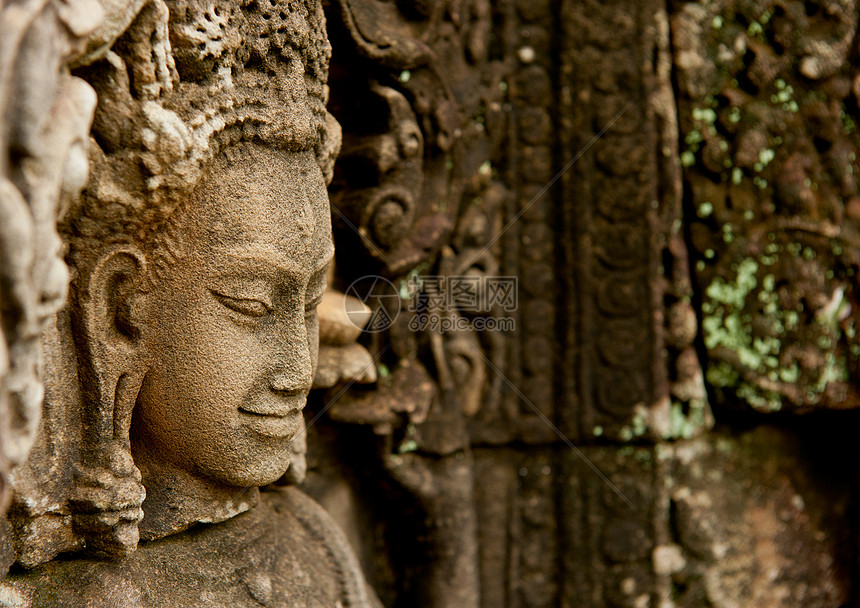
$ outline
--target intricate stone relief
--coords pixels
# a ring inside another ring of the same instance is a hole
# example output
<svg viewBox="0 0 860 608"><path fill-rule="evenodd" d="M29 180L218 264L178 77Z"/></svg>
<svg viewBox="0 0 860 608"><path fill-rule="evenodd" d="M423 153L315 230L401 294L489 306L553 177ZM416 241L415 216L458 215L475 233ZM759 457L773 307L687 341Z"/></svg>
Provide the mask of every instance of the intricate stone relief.
<svg viewBox="0 0 860 608"><path fill-rule="evenodd" d="M99 11L84 3L18 2L2 6L0 103L4 105L0 212L0 299L11 368L4 382L25 422L2 448L19 461L35 431L37 335L43 330L45 417L30 459L14 471L13 540L3 559L24 565L0 592L24 605L82 604L97 599L111 605L373 605L355 559L331 520L294 488L259 492L291 462L281 484L304 480L306 448L295 413L310 387L335 390L312 396L319 419L311 434L309 491L333 512L389 605L478 607L734 605L751 596L775 606L838 606L850 597L844 564L857 560L837 530L849 527L851 467L831 467L857 456L798 457L821 446L790 440L791 433L704 433L711 423L700 356L707 356L718 405L745 402L760 410L851 407L856 401L856 215L852 157L856 7L853 2L656 3L453 0L433 3L339 0L326 5L335 40L333 111L345 124L345 153L334 171L337 126L324 111L327 53L319 6L309 1L103 1ZM422 312L469 322L476 310L438 306L429 293L385 331L360 337L354 320L376 313L323 283L330 231L323 184L332 176L338 266L328 280L344 291L360 275L383 275L405 294L419 275L482 277L509 273L521 279L517 333L415 331L410 324ZM223 248L270 262L289 253L289 280L258 267L239 270ZM53 319L66 294L53 223L58 214L73 275L70 304ZM547 421L557 425L631 502L632 507L563 444ZM788 331L776 362L790 377L769 377L779 327ZM49 54L59 79L27 79ZM312 309L319 296L319 359L315 366ZM85 147L94 98L86 82L99 93L94 128ZM75 196L85 180L85 148L93 176L83 197ZM60 48L27 42L56 36ZM747 218L761 211L766 231ZM829 479L837 493L809 480ZM560 184L544 189L565 168Z"/></svg>
<svg viewBox="0 0 860 608"><path fill-rule="evenodd" d="M322 9L318 2L156 2L105 4L106 20L74 57L76 83L88 82L99 95L88 149L91 177L81 198L73 200L60 219L72 271L70 302L44 336L50 366L41 431L29 459L12 473L15 499L11 512L18 562L31 569L63 553L76 552L76 559L45 564L30 574L16 574L11 584L27 605L76 604L122 597L126 605L277 604L369 606L372 600L345 539L319 507L293 488L260 494L259 488L279 480L294 458L304 459L302 411L317 368L319 306L333 249L326 186L339 145L339 127L325 109L329 48ZM150 574L162 564L172 564L173 585L164 585ZM331 315L325 315L326 341L338 341ZM198 524L220 523L201 534L183 531ZM96 554L118 561L89 561ZM259 503L246 517L235 517Z"/></svg>
<svg viewBox="0 0 860 608"><path fill-rule="evenodd" d="M705 6L680 5L672 19L678 79L682 154L690 195L690 240L695 253L695 274L701 292L704 341L709 357L707 378L725 405L740 405L764 412L786 409L803 412L823 408L855 407L858 395L857 283L858 255L857 108L856 52L850 48L857 26L857 7L855 2L756 2L748 4L727 1Z"/></svg>
<svg viewBox="0 0 860 608"><path fill-rule="evenodd" d="M490 55L491 4L483 0L411 5L365 0L344 0L333 5L331 29L336 58L332 69L332 111L344 127L344 144L332 188L333 221L339 254L336 280L343 289L364 275L379 274L406 293L415 278L423 275L485 277L499 274L498 245L490 246L500 226L502 208L510 196L493 167L504 132L502 62ZM451 332L415 331L411 325L420 313L468 322L471 313L458 306L442 310L427 296L418 311L403 310L392 326L368 339L368 349L379 358L386 371L374 389L340 393L328 413L335 422L372 425L381 446L380 470L391 493L427 516L411 522L422 539L420 555L407 555L396 585L411 602L428 606L478 606L476 525L473 500L473 464L469 449L468 421L484 409L496 407L498 378L489 381L484 356L497 362L504 352L498 336L484 337L469 328Z"/></svg>
<svg viewBox="0 0 860 608"><path fill-rule="evenodd" d="M680 170L677 160L677 123L672 92L668 17L661 3L591 3L565 3L562 10L564 26L560 100L565 154L578 159L562 180L566 239L563 258L574 271L566 292L567 317L578 321L567 325L567 358L565 368L578 371L566 380L565 396L569 405L564 414L569 429L580 437L621 439L689 437L707 429L713 423L695 345L697 326L682 228ZM605 127L607 132L591 144L591 139Z"/></svg>

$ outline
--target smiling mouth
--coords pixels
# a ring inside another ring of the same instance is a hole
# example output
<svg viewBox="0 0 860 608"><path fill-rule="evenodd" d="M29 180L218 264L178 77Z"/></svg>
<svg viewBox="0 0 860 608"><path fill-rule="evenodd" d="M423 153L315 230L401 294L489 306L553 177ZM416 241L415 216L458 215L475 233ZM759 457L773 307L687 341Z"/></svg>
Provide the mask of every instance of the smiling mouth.
<svg viewBox="0 0 860 608"><path fill-rule="evenodd" d="M283 418L295 414L300 414L306 404L307 394L306 392L291 395L285 399L281 399L274 401L244 405L238 407L239 412L253 417L268 418L266 417Z"/></svg>
<svg viewBox="0 0 860 608"><path fill-rule="evenodd" d="M300 409L289 409L285 415L256 412L239 407L240 415L245 425L258 434L271 438L282 439L297 435L301 429L304 420Z"/></svg>
<svg viewBox="0 0 860 608"><path fill-rule="evenodd" d="M265 410L254 410L240 406L238 409L241 413L251 416L264 418L268 417L281 418L300 412L301 408L292 408L280 410L267 411Z"/></svg>

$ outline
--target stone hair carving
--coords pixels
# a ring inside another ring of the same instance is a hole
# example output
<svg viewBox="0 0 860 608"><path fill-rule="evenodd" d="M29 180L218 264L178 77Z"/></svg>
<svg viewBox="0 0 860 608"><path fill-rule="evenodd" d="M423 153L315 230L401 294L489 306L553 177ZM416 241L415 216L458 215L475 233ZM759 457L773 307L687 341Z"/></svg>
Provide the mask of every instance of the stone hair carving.
<svg viewBox="0 0 860 608"><path fill-rule="evenodd" d="M84 548L109 554L126 553L137 547L144 492L139 469L132 457L129 427L148 362L133 346L146 316L145 297L183 254L182 230L177 227L195 193L210 175L215 180L231 167L267 164L298 180L308 172L305 150L328 182L339 145L339 126L325 110L327 67L330 53L321 5L314 1L174 2L151 1L129 4L105 2L106 19L74 61L75 74L95 88L98 98L88 150L91 177L84 193L62 214L60 230L68 243L72 271L71 306L46 339L57 387L48 389L48 413L32 459L14 473L16 500L12 513L21 563L32 567L62 552ZM76 351L81 387L71 386L75 365L61 356ZM122 303L113 328L103 322L113 314L117 297ZM253 504L253 492L244 503L221 517L227 517ZM107 275L115 281L108 292L100 282ZM156 537L171 531L151 532Z"/></svg>

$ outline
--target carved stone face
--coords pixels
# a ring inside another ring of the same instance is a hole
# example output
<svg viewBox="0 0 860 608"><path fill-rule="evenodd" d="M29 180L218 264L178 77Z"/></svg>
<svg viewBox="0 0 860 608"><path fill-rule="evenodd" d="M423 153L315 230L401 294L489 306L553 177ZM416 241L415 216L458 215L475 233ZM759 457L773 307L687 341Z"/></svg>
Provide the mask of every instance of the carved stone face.
<svg viewBox="0 0 860 608"><path fill-rule="evenodd" d="M319 347L316 308L326 284L326 269L333 252L328 199L323 179L313 152L287 153L255 148L254 158L220 164L206 178L176 221L167 248L177 252L151 294L146 342L152 358L135 407L132 429L135 445L169 464L217 483L239 487L264 485L280 478L290 463L290 443L304 427L302 412L313 377Z"/></svg>

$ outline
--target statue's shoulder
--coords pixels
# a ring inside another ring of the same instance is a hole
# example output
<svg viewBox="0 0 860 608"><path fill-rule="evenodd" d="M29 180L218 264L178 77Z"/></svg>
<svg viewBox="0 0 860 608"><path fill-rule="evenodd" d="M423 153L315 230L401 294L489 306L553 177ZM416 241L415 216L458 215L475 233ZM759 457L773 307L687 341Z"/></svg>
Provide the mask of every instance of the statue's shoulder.
<svg viewBox="0 0 860 608"><path fill-rule="evenodd" d="M332 565L337 575L342 605L357 608L373 608L379 605L373 593L369 590L357 559L344 534L331 517L319 504L295 487L289 487L273 492L263 492L261 496L263 504L268 504L279 515L279 519L291 529L293 533L299 533L309 541L296 549L304 548L316 552L322 550L326 553L324 561ZM302 555L304 563L317 563L322 556Z"/></svg>
<svg viewBox="0 0 860 608"><path fill-rule="evenodd" d="M373 608L378 605L366 586L360 567L342 532L322 508L298 489L287 488L263 493L259 504L248 512L221 523L197 527L159 540L140 544L135 552L123 558L103 561L88 559L57 559L30 571L12 574L11 584L0 590L0 598L17 596L13 603L1 604L26 607L85 606L134 608L170 606L179 608L205 605L219 607L265 606L289 608L327 608L338 605L353 608Z"/></svg>

